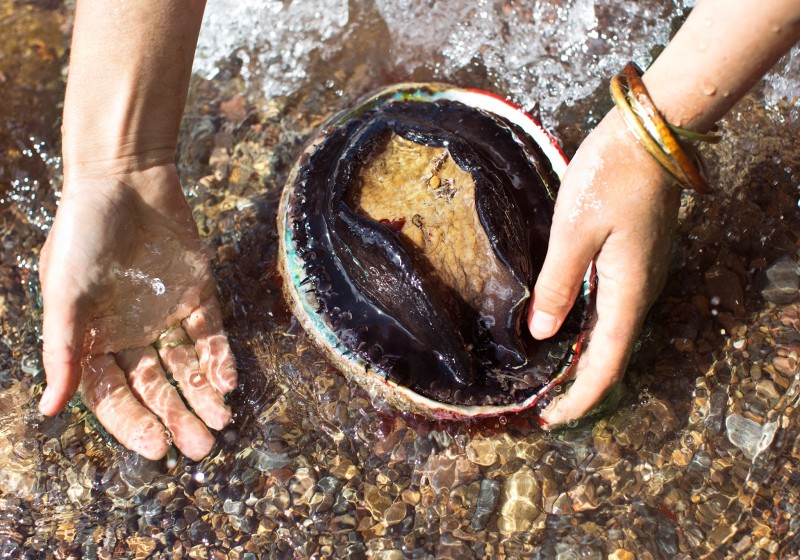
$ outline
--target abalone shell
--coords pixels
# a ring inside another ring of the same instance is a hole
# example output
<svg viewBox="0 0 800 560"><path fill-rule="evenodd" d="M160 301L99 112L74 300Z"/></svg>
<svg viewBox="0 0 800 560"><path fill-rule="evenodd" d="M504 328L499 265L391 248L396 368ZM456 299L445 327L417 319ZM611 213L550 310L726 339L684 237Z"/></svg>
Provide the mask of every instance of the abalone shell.
<svg viewBox="0 0 800 560"><path fill-rule="evenodd" d="M287 300L304 328L339 369L375 397L408 411L439 417L496 415L533 406L554 386L566 378L578 358L591 305L594 282L591 269L587 271L581 295L558 334L546 341L534 341L525 325L527 304L546 252L557 187L567 163L554 141L537 123L518 108L489 93L437 84L403 84L382 90L329 121L301 156L284 187L279 214L280 264Z"/></svg>

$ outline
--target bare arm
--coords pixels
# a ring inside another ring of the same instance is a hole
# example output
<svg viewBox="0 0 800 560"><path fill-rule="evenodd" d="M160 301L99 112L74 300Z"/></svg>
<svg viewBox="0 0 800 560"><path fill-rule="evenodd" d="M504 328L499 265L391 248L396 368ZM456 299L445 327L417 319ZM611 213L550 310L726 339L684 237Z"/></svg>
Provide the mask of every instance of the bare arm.
<svg viewBox="0 0 800 560"><path fill-rule="evenodd" d="M191 72L191 67L205 4L205 0L138 0L134 3L118 0L78 0L76 9L63 122L63 151L67 176L74 169L102 164L119 171L156 164L172 163Z"/></svg>
<svg viewBox="0 0 800 560"><path fill-rule="evenodd" d="M235 364L222 327L211 266L182 190L173 159L204 4L203 0L78 0L63 122L64 188L54 224L42 251L40 266L44 308L43 357L48 384L39 409L50 416L59 412L80 386L83 399L107 430L126 446L153 460L165 455L171 439L189 458L198 459L210 452L215 440L207 428L222 429L232 418L222 396L236 386ZM165 374L169 373L195 413L189 411ZM163 332L168 336L154 345Z"/></svg>
<svg viewBox="0 0 800 560"><path fill-rule="evenodd" d="M648 70L644 79L654 101L669 122L682 127L700 131L706 131L729 110L800 38L800 3L796 0L770 0L766 2L753 0L701 0L694 9L673 40Z"/></svg>
<svg viewBox="0 0 800 560"><path fill-rule="evenodd" d="M545 339L556 332L574 301L588 263L594 258L599 276L596 317L588 349L578 365L575 382L568 392L542 414L545 421L555 426L588 413L622 376L646 312L662 287L680 195L671 180L627 130L618 111L614 108L583 143L567 170L558 198L547 258L536 285L529 316L529 326L534 338ZM643 77L654 102L670 123L698 131L707 131L800 37L800 3L796 0L775 0L767 2L752 0L701 0L666 49Z"/></svg>

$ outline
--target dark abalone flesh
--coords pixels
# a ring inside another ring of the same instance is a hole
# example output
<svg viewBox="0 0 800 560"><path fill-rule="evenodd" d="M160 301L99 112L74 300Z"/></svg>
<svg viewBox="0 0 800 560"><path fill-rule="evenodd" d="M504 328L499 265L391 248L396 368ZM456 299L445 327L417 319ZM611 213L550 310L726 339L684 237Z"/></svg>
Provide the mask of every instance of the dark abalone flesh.
<svg viewBox="0 0 800 560"><path fill-rule="evenodd" d="M340 370L372 395L404 410L440 418L496 415L532 407L553 387L567 378L579 355L593 295L593 271L587 271L581 295L558 334L546 341L535 341L526 330L526 307L546 253L556 190L567 163L554 140L534 120L513 105L490 93L438 84L402 84L381 91L329 121L301 156L284 187L279 214L279 260L288 302L304 328Z"/></svg>

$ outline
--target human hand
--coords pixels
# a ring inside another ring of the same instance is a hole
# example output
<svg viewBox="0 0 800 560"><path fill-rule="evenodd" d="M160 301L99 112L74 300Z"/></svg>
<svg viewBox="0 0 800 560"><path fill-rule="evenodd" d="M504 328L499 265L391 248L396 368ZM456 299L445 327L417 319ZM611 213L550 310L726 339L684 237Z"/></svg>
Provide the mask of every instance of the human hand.
<svg viewBox="0 0 800 560"><path fill-rule="evenodd" d="M40 403L40 411L47 415L57 414L80 387L83 400L107 430L125 446L152 460L165 456L171 439L185 456L197 460L209 453L215 441L207 426L218 431L230 423L231 414L222 397L236 387L236 365L225 336L210 267L173 164L126 172L68 172L56 219L41 253L40 270L44 307L43 358L48 385ZM171 375L194 414L189 410L165 373Z"/></svg>
<svg viewBox="0 0 800 560"><path fill-rule="evenodd" d="M680 197L680 190L626 128L619 113L614 108L583 143L568 167L558 195L547 255L535 287L528 318L529 328L534 338L545 339L556 333L574 302L589 264L594 258L598 279L596 303L588 347L577 364L575 382L564 395L557 398L540 415L547 426L553 427L579 418L591 410L622 377L644 317L663 286Z"/></svg>

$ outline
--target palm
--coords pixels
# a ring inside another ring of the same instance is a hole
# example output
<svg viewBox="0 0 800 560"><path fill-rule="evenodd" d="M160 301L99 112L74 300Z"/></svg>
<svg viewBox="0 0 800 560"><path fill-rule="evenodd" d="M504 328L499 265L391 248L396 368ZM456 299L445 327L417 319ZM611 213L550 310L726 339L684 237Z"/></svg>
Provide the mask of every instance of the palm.
<svg viewBox="0 0 800 560"><path fill-rule="evenodd" d="M220 396L235 386L235 368L222 328L209 265L172 165L114 178L85 178L68 182L54 227L43 250L41 273L45 304L45 362L49 385L66 384L65 396L81 377L83 398L110 432L127 446L153 458L166 452L165 426L186 455L199 457L207 453L214 440L199 420L188 412L176 392L170 392L161 363L176 380L184 396L207 425L219 429L230 421L230 413ZM82 356L82 366L63 368L65 352ZM156 350L150 346L166 329L170 329L167 344ZM142 422L150 429L143 433ZM159 424L148 410L160 418Z"/></svg>

